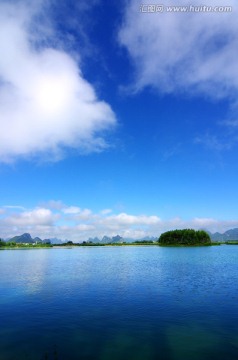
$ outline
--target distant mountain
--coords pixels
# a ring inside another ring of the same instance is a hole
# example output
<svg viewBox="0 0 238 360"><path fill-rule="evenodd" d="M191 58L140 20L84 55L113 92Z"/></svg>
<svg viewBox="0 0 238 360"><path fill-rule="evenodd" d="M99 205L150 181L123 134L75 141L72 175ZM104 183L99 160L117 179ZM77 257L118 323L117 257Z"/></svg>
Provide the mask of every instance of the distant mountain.
<svg viewBox="0 0 238 360"><path fill-rule="evenodd" d="M125 241L122 237L118 235L111 237L109 237L105 235L102 239L101 242L104 243L123 243L121 242Z"/></svg>
<svg viewBox="0 0 238 360"><path fill-rule="evenodd" d="M207 232L210 236L212 241L223 241L234 240L238 240L238 228L234 228L234 229L227 230L226 232L222 233L217 232L212 234L208 230Z"/></svg>
<svg viewBox="0 0 238 360"><path fill-rule="evenodd" d="M42 244L51 244L51 240L49 239L44 239L43 241L42 239Z"/></svg>
<svg viewBox="0 0 238 360"><path fill-rule="evenodd" d="M34 243L34 241L29 233L25 233L19 236L14 236L14 237L9 239L8 242L23 243Z"/></svg>
<svg viewBox="0 0 238 360"><path fill-rule="evenodd" d="M50 240L51 244L62 244L67 242L70 240L64 239L66 240L62 240L58 238L54 237L55 238L50 238L46 240Z"/></svg>
<svg viewBox="0 0 238 360"><path fill-rule="evenodd" d="M38 244L42 243L42 241L39 237L35 237L33 240L33 242Z"/></svg>
<svg viewBox="0 0 238 360"><path fill-rule="evenodd" d="M158 235L157 237L151 236L146 236L138 240L142 241L146 240L151 241L157 241L158 239Z"/></svg>
<svg viewBox="0 0 238 360"><path fill-rule="evenodd" d="M123 242L124 241L128 243L132 243L136 241L157 241L158 239L158 235L157 237L151 236L144 236L146 237L138 238L139 239L131 238L123 238Z"/></svg>
<svg viewBox="0 0 238 360"><path fill-rule="evenodd" d="M155 241L159 238L157 237L149 236L138 239L128 238L124 238L119 235L118 235L111 237L104 235L102 239L101 240L97 237L92 238L88 238L87 242L98 243L119 243L126 242L131 243L136 241L137 240L141 241L146 240L151 241Z"/></svg>
<svg viewBox="0 0 238 360"><path fill-rule="evenodd" d="M21 243L34 244L32 243L39 244L47 244L51 243L50 239L45 239L43 240L38 237L32 238L30 234L28 233L24 233L24 234L17 236L15 236L7 240L9 242Z"/></svg>
<svg viewBox="0 0 238 360"><path fill-rule="evenodd" d="M56 238L42 239L38 237L32 238L30 234L28 233L24 233L24 234L17 236L12 237L14 238L9 238L5 240L9 242L23 243L34 244L32 243L43 244L62 244L68 241L69 240L63 240Z"/></svg>
<svg viewBox="0 0 238 360"><path fill-rule="evenodd" d="M99 243L102 241L97 237L91 238L91 237L86 241L89 242L95 243Z"/></svg>
<svg viewBox="0 0 238 360"><path fill-rule="evenodd" d="M98 243L120 243L124 241L125 241L122 237L118 235L111 237L104 235L102 239L101 240L97 237L91 238L93 237L89 237L87 241L87 242Z"/></svg>
<svg viewBox="0 0 238 360"><path fill-rule="evenodd" d="M111 240L112 243L122 243L124 241L123 237L122 237L118 235L111 238Z"/></svg>
<svg viewBox="0 0 238 360"><path fill-rule="evenodd" d="M111 238L105 235L105 237L104 235L101 241L103 243L109 243L113 240Z"/></svg>

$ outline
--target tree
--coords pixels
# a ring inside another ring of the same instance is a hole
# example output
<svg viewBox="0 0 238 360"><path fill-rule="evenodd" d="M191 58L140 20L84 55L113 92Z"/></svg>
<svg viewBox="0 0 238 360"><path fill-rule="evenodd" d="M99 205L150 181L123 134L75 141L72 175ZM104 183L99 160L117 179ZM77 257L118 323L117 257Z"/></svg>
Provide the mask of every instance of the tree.
<svg viewBox="0 0 238 360"><path fill-rule="evenodd" d="M67 245L73 245L74 244L73 241L68 241L64 244Z"/></svg>
<svg viewBox="0 0 238 360"><path fill-rule="evenodd" d="M2 239L0 237L0 247L2 247L6 246L6 242Z"/></svg>
<svg viewBox="0 0 238 360"><path fill-rule="evenodd" d="M211 244L211 240L209 235L203 230L196 231L193 229L185 229L181 230L174 230L163 233L158 240L161 245L204 245Z"/></svg>

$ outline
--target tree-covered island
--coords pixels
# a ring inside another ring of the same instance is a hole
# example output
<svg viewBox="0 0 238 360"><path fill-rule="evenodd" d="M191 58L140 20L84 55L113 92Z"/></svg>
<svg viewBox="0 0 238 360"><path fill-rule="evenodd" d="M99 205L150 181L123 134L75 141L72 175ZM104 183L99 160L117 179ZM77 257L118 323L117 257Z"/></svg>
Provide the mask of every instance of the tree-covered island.
<svg viewBox="0 0 238 360"><path fill-rule="evenodd" d="M176 230L168 231L162 234L159 238L159 244L162 245L173 246L171 245L180 246L187 246L206 245L210 245L212 244L210 236L205 231L201 230L195 231L197 230L189 229L185 229L181 230Z"/></svg>

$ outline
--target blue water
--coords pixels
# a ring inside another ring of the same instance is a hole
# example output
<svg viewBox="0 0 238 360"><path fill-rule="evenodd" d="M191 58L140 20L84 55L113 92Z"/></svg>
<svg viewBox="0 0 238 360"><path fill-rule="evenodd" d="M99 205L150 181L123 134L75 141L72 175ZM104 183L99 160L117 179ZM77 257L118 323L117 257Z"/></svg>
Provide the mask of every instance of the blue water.
<svg viewBox="0 0 238 360"><path fill-rule="evenodd" d="M134 247L103 247L63 249L0 250L0 360L38 360L44 359L55 360L94 359L107 360L128 359L211 360L238 359L238 246L227 246L186 248Z"/></svg>

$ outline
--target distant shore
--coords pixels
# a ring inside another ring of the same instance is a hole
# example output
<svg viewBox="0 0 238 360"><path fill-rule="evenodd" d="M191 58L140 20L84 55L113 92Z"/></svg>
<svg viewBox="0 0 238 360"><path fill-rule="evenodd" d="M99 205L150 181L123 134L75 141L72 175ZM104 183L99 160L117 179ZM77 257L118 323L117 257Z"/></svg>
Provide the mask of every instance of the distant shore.
<svg viewBox="0 0 238 360"><path fill-rule="evenodd" d="M13 246L12 245L0 247L0 250L17 249L44 249L49 248L47 249L58 248L65 248L88 247L107 247L136 246L148 246L171 247L201 247L208 246L231 245L238 245L238 241L215 242L204 244L194 244L190 245L182 244L176 244L170 245L160 244L157 242L152 242L148 241L150 242L141 242L125 243L127 242L121 243L73 243L67 244L69 243L61 244L46 244L42 245L42 244L38 245L30 244L17 244Z"/></svg>

